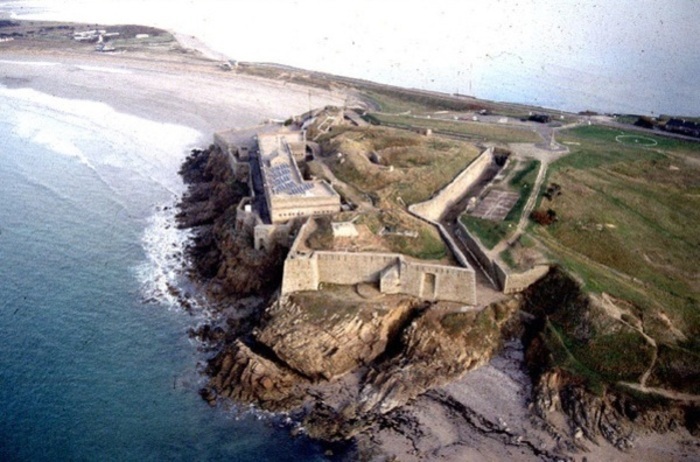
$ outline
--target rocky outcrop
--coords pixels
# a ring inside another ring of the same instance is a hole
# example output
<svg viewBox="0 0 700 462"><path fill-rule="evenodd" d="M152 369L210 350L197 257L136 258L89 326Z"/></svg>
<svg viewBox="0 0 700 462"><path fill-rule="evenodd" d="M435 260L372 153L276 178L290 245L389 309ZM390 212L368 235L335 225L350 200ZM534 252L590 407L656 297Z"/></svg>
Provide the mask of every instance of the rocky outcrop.
<svg viewBox="0 0 700 462"><path fill-rule="evenodd" d="M395 337L411 314L420 308L421 303L413 298L397 296L386 297L379 303L336 301L322 293L308 293L295 295L276 304L267 310L265 324L256 336L258 341L264 344L274 351L276 356L297 372L314 380L330 380L370 363L385 351L390 340Z"/></svg>
<svg viewBox="0 0 700 462"><path fill-rule="evenodd" d="M399 354L369 374L360 396L360 411L386 413L400 406L428 390L448 382L489 361L501 343L503 326L512 319L518 307L518 301L513 299L506 302L497 303L480 310L470 310L462 312L447 312L439 306L434 306L423 315L415 320L404 332L402 338L403 348Z"/></svg>
<svg viewBox="0 0 700 462"><path fill-rule="evenodd" d="M262 355L253 351L240 340L236 340L231 346L210 362L208 370L212 377L208 387L201 394L211 403L215 402L217 397L230 398L239 402L256 404L267 410L281 410L290 409L302 403L304 396L303 387L307 380L278 362L266 358Z"/></svg>
<svg viewBox="0 0 700 462"><path fill-rule="evenodd" d="M523 308L534 316L526 324L524 339L526 364L534 381L532 404L535 414L555 425L563 414L565 422L556 429L580 442L581 448L584 439L597 443L602 438L620 450L632 448L638 433L650 430L662 433L675 430L684 426L692 433L697 431L698 404L681 399L673 400L657 394L653 390L643 391L628 386L620 378L628 374L634 377L642 377L647 363L654 364L654 356L649 353L650 347L644 332L638 332L634 324L611 317L605 313L585 294L571 277L556 267L548 275L525 292ZM620 356L619 362L609 360L604 364L589 362L590 352L599 346L601 337L618 342L633 338L632 349L628 343L612 343L605 352L608 359Z"/></svg>
<svg viewBox="0 0 700 462"><path fill-rule="evenodd" d="M180 172L189 187L179 206L178 225L182 228L192 228L196 233L187 251L191 264L191 275L203 285L204 289L213 300L218 301L233 297L270 293L278 287L281 277L285 250L277 247L263 251L254 249L252 237L246 230L235 230L236 208L242 198L249 194L247 185L235 179L227 158L217 146L212 145L209 149L193 151L183 165Z"/></svg>

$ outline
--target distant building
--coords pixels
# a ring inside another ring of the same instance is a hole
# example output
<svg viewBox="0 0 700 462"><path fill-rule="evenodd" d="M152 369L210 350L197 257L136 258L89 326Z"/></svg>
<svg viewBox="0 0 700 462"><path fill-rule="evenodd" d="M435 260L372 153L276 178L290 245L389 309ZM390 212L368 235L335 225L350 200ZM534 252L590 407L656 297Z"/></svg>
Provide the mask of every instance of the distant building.
<svg viewBox="0 0 700 462"><path fill-rule="evenodd" d="M700 137L700 124L695 122L688 121L681 119L674 118L665 123L664 129L667 131L694 137Z"/></svg>
<svg viewBox="0 0 700 462"><path fill-rule="evenodd" d="M541 123L548 123L551 121L551 117L549 115L545 114L533 114L528 117L529 122L530 121Z"/></svg>

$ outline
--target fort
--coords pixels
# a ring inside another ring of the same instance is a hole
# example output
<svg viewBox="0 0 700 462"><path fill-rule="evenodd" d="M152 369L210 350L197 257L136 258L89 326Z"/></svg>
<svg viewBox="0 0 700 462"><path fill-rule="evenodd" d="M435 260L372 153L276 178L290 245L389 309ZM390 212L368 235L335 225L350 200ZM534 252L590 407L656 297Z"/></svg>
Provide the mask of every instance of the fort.
<svg viewBox="0 0 700 462"><path fill-rule="evenodd" d="M355 224L340 220L342 198L328 181L305 177L297 163L318 155L318 144L306 141L307 131L320 112L310 112L283 124L271 123L247 129L222 132L215 135L215 142L228 157L231 167L239 180L247 182L251 193L237 207L236 228L251 233L255 249L269 249L280 244L289 249L284 265L281 296L295 292L319 290L325 284L349 285L371 284L382 294L405 294L432 301L446 301L478 305L476 274L470 260L477 264L496 288L506 294L522 290L545 274L549 267L543 265L515 275L489 254L463 225L455 232L449 232L441 221L447 210L454 206L474 184L484 180L485 173L498 171L506 161L502 153L488 147L448 184L429 200L406 208L408 213L436 228L453 257L450 261L424 260L397 252L364 248L361 244L352 246L352 251L336 243L360 240ZM319 230L318 217L331 219L328 249L308 245L308 240ZM335 113L313 126L316 132L331 130L328 119L340 120L359 126L358 117L343 117ZM393 232L403 236L416 237L416 231Z"/></svg>

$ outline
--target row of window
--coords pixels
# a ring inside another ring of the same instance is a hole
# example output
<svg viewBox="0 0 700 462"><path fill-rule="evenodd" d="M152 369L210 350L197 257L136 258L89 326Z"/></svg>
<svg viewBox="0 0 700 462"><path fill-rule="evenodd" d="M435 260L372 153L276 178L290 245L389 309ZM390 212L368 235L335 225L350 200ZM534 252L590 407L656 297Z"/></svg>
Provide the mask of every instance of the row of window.
<svg viewBox="0 0 700 462"><path fill-rule="evenodd" d="M302 216L307 216L310 214L303 212L290 212L288 213L282 213L278 215L281 218L290 218ZM328 215L336 213L336 211L334 210L321 210L319 211L315 211L311 214L314 215Z"/></svg>

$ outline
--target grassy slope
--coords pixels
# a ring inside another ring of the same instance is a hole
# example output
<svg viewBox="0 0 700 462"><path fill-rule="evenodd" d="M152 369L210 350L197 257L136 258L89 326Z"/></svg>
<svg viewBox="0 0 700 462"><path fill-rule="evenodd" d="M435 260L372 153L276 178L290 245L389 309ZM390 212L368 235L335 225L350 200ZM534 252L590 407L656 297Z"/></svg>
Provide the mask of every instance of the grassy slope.
<svg viewBox="0 0 700 462"><path fill-rule="evenodd" d="M620 130L591 126L563 132L559 139L580 144L572 146L572 153L552 166L548 180L561 184L563 194L552 202L545 201L543 205L555 209L561 221L546 229L537 227L532 230L546 245L554 258L581 278L587 291L598 293L605 292L631 302L635 308L634 316L641 320L644 331L661 345L658 360L649 384L700 391L698 383L682 383L679 366L688 374L699 367L700 342L695 340L700 334L700 277L696 264L700 257L700 234L696 231L700 218L700 144L657 138L658 145L652 148L622 145L614 140ZM563 332L568 351L584 364L594 365L603 376L613 378L624 362L619 353L640 342L633 334L601 337L583 344L573 341ZM688 365L688 358L694 358L694 364Z"/></svg>

